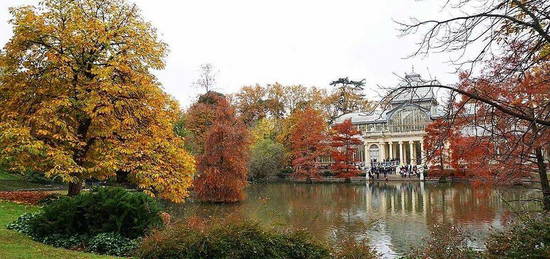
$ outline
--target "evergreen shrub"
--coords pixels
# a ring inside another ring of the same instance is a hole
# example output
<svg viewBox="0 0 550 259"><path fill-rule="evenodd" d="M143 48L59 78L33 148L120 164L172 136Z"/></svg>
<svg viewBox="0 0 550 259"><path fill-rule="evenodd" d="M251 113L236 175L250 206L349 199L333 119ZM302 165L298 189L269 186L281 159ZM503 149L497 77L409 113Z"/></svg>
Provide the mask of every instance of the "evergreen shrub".
<svg viewBox="0 0 550 259"><path fill-rule="evenodd" d="M121 188L101 187L87 193L83 193L74 197L53 197L46 201L42 211L35 213L28 213L21 216L15 221L9 224L6 228L26 234L35 240L49 245L71 249L85 250L90 252L120 256L129 256L138 245L140 238L152 228L161 225L160 208L156 201L143 193L135 192L129 192Z"/></svg>
<svg viewBox="0 0 550 259"><path fill-rule="evenodd" d="M157 202L150 197L143 193L137 192L129 192L122 188L102 187L96 189L91 192L82 193L74 197L63 197L52 202L43 208L43 211L29 222L35 235L44 236L55 234L68 235L76 235L85 234L90 236L94 236L100 233L114 232L128 238L136 238L142 236L150 228L161 224L161 219L159 215L160 208Z"/></svg>

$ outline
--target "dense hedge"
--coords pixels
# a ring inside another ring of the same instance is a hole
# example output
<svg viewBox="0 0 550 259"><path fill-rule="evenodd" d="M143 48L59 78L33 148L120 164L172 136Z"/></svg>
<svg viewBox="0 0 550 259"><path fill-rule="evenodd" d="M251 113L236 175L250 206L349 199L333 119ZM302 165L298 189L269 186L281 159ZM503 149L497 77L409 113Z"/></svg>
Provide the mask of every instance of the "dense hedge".
<svg viewBox="0 0 550 259"><path fill-rule="evenodd" d="M111 232L118 233L127 238L135 238L144 235L146 231L152 227L162 224L159 216L160 208L157 203L150 197L143 193L137 192L129 192L121 188L99 188L91 192L81 194L74 197L65 197L55 201L44 207L42 212L33 220L30 223L35 234L39 236L44 236L53 234L72 235L86 234L91 236L101 233L106 233Z"/></svg>
<svg viewBox="0 0 550 259"><path fill-rule="evenodd" d="M330 249L325 245L316 241L304 232L284 232L273 230L265 230L255 223L247 222L233 224L219 224L203 229L199 229L183 224L179 224L160 231L156 231L144 239L136 255L141 258L330 258Z"/></svg>
<svg viewBox="0 0 550 259"><path fill-rule="evenodd" d="M35 240L50 245L71 249L83 249L87 251L121 256L130 254L139 243L137 239L144 235L152 228L161 225L160 208L157 202L149 196L139 192L129 192L121 188L99 188L87 193L83 193L74 197L62 197L58 199L51 199L46 201L47 205L38 213L22 215L19 219L8 225L8 229L15 230L30 236Z"/></svg>

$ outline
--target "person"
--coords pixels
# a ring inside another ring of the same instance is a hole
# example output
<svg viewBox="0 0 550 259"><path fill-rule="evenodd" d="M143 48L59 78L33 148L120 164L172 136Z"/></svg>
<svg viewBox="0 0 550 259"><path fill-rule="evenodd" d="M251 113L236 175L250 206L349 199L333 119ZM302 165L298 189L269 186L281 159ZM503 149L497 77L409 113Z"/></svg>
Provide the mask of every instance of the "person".
<svg viewBox="0 0 550 259"><path fill-rule="evenodd" d="M374 168L370 168L369 172L370 178L370 179L374 179Z"/></svg>
<svg viewBox="0 0 550 259"><path fill-rule="evenodd" d="M428 176L428 169L426 165L423 167L423 170L424 178L427 178Z"/></svg>

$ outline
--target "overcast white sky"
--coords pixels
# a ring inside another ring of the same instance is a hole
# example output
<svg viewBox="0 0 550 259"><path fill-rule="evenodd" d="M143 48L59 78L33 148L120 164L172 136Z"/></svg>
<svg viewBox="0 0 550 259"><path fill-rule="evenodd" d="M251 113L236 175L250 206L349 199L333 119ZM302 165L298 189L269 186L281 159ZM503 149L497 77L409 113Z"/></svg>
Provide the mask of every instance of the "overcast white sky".
<svg viewBox="0 0 550 259"><path fill-rule="evenodd" d="M261 0L128 0L135 2L142 10L145 17L158 29L162 39L169 44L170 51L165 70L156 72L166 91L175 96L185 108L189 106L199 92L191 87L197 76L199 64L211 63L219 70L217 90L226 93L234 92L244 85L263 84L278 82L285 84L302 84L308 86L328 87L329 82L340 77L348 76L353 79L367 78L367 96L376 97L376 85L393 86L398 80L394 73L402 75L414 65L415 71L427 78L430 74L444 83L451 83L457 81L457 76L453 74L454 68L447 64L448 56L444 54L423 58L405 59L415 48L416 37L398 38L397 26L392 19L404 21L411 17L428 18L446 16L440 9L444 1L436 0L388 0L378 1L356 0L276 0L269 1ZM26 4L36 4L38 0L0 0L0 45L4 45L11 36L8 8Z"/></svg>

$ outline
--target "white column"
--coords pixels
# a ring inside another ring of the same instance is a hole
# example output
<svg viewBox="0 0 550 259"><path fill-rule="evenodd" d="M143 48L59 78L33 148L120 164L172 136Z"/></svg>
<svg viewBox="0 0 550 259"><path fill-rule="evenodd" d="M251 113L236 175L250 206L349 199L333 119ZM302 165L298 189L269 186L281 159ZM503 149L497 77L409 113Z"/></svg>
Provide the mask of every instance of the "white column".
<svg viewBox="0 0 550 259"><path fill-rule="evenodd" d="M420 140L419 144L420 142L421 155L420 153L421 159L421 164L424 165L426 164L425 158L426 158L423 145L423 140Z"/></svg>
<svg viewBox="0 0 550 259"><path fill-rule="evenodd" d="M393 142L389 142L389 158L391 161L394 157L393 153L393 149L392 145L393 147Z"/></svg>
<svg viewBox="0 0 550 259"><path fill-rule="evenodd" d="M403 146L403 142L401 141L399 141L399 145L400 159L400 164L403 165L404 165L404 159L403 148L404 150Z"/></svg>
<svg viewBox="0 0 550 259"><path fill-rule="evenodd" d="M384 142L380 142L379 145L379 161L377 162L382 162L385 158L385 144Z"/></svg>
<svg viewBox="0 0 550 259"><path fill-rule="evenodd" d="M370 167L370 160L369 145L370 145L369 143L365 143L365 165L366 167Z"/></svg>
<svg viewBox="0 0 550 259"><path fill-rule="evenodd" d="M414 164L414 160L413 153L414 142L413 141L409 141L409 148L410 164Z"/></svg>

